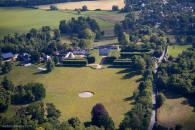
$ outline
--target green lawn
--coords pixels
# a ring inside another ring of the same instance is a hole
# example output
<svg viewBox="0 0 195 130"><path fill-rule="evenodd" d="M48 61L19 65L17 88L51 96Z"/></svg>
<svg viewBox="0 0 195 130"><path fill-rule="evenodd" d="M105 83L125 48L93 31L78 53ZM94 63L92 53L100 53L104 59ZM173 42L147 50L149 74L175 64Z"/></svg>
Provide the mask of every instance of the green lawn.
<svg viewBox="0 0 195 130"><path fill-rule="evenodd" d="M80 15L78 15L75 13L71 13L71 11L49 11L36 9L32 9L16 7L0 7L0 31L0 37L2 37L4 35L11 33L16 33L14 32L20 33L24 33L28 32L31 28L37 28L37 29L43 26L49 26L53 28L58 28L59 24L59 21L64 19L67 20L71 19L73 17L77 17ZM97 18L95 18L100 26L101 28L113 26L114 25L110 23ZM82 14L82 15L79 16L87 16L88 15Z"/></svg>
<svg viewBox="0 0 195 130"><path fill-rule="evenodd" d="M15 84L25 83L35 81L43 83L46 87L46 98L43 100L46 102L53 102L56 106L62 113L61 120L67 119L74 116L78 116L82 121L90 121L91 117L91 110L93 106L97 103L102 103L106 108L113 119L117 127L124 117L124 115L132 106L131 104L132 100L127 99L132 96L135 89L137 89L139 82L135 82L142 77L140 76L134 76L132 79L124 78L127 73L124 69L116 68L109 68L105 67L105 68L101 70L91 69L90 67L76 68L62 67L58 67L52 72L48 74L41 74L37 73L37 69L38 65L34 66L29 67L17 67L11 72L7 75L9 79L13 80ZM84 99L79 97L78 94L83 91L91 91L95 93L94 97ZM13 105L9 110L11 110L4 114L6 115L14 112L9 112L15 110ZM2 79L2 75L0 78Z"/></svg>
<svg viewBox="0 0 195 130"><path fill-rule="evenodd" d="M187 48L191 48L193 46L191 45L172 45L168 46L168 54L169 56L173 56L175 58L185 50L187 50Z"/></svg>
<svg viewBox="0 0 195 130"><path fill-rule="evenodd" d="M158 123L163 126L168 127L168 128L175 127L176 124L182 125L183 129L181 130L193 130L195 127L195 112L193 112L193 107L188 104L183 103L187 101L187 99L183 97L177 97L179 96L175 94L170 92L168 92L164 95L168 97L167 98L165 102L162 106L162 107L158 109L158 114L157 112L158 119Z"/></svg>

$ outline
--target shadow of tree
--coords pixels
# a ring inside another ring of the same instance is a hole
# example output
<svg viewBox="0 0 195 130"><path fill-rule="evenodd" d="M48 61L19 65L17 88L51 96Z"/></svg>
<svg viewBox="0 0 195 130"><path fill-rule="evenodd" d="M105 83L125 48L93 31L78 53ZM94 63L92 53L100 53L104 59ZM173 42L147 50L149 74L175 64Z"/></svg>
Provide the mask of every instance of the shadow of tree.
<svg viewBox="0 0 195 130"><path fill-rule="evenodd" d="M88 127L93 124L89 121L85 121L87 122L84 122L84 126L87 127Z"/></svg>
<svg viewBox="0 0 195 130"><path fill-rule="evenodd" d="M43 74L48 74L48 73L47 69L46 71L41 71L33 73L34 75Z"/></svg>
<svg viewBox="0 0 195 130"><path fill-rule="evenodd" d="M132 96L130 97L128 97L122 100L126 101L130 101L134 99L134 97Z"/></svg>
<svg viewBox="0 0 195 130"><path fill-rule="evenodd" d="M166 98L170 99L174 99L181 98L183 96L179 94L177 94L175 93L170 91L164 90L163 93L166 97Z"/></svg>
<svg viewBox="0 0 195 130"><path fill-rule="evenodd" d="M125 68L125 69L118 72L116 73L119 74L126 74L120 79L129 79L137 75L140 75L142 73L138 70L133 69L133 67L128 67L130 68ZM141 80L140 78L138 81Z"/></svg>

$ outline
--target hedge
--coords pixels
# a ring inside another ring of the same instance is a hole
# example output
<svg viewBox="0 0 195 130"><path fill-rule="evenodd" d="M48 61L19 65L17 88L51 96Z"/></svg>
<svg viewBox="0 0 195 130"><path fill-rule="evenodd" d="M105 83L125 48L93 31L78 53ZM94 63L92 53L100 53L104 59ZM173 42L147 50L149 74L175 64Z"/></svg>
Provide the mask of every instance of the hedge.
<svg viewBox="0 0 195 130"><path fill-rule="evenodd" d="M89 64L94 63L96 62L99 56L99 50L90 50L87 56L87 59Z"/></svg>
<svg viewBox="0 0 195 130"><path fill-rule="evenodd" d="M120 55L119 51L113 50L111 50L108 55L109 56L105 58L104 63L107 64L111 64L115 61L114 60L118 59Z"/></svg>
<svg viewBox="0 0 195 130"><path fill-rule="evenodd" d="M86 66L88 64L87 59L67 59L63 61L63 66Z"/></svg>
<svg viewBox="0 0 195 130"><path fill-rule="evenodd" d="M114 59L113 65L127 66L130 66L132 62L131 59L116 59L115 61Z"/></svg>
<svg viewBox="0 0 195 130"><path fill-rule="evenodd" d="M143 56L145 54L151 55L155 52L154 51L153 49L149 50L145 51L147 50L143 51L144 50L141 51L137 50L139 51L129 52L120 52L120 57L123 58L130 58L135 55L138 55Z"/></svg>

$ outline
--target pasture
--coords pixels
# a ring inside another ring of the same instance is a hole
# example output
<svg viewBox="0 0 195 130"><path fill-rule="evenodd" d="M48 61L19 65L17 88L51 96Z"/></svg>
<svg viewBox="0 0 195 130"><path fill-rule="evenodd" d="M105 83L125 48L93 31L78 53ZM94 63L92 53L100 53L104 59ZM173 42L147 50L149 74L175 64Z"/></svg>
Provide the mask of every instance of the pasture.
<svg viewBox="0 0 195 130"><path fill-rule="evenodd" d="M184 51L187 50L187 49L192 47L192 45L172 45L168 46L168 56L171 56L175 58Z"/></svg>
<svg viewBox="0 0 195 130"><path fill-rule="evenodd" d="M87 6L89 10L101 9L102 10L112 10L112 6L114 5L118 5L119 9L123 8L125 4L124 5L124 0L97 0L95 1L88 1L74 2L70 2L60 3L54 4L58 9L63 10L72 10L82 8L82 6L86 5ZM40 9L46 9L46 10L50 8L50 5L42 5L40 6L36 6Z"/></svg>
<svg viewBox="0 0 195 130"><path fill-rule="evenodd" d="M185 98L170 92L166 92L165 95L167 98L163 105L158 109L157 113L158 123L163 126L168 127L168 128L175 127L175 125L182 125L182 130L191 130L195 128L195 123L194 125L195 117L195 112L193 112L193 107L189 105L188 100Z"/></svg>
<svg viewBox="0 0 195 130"><path fill-rule="evenodd" d="M16 84L21 84L29 82L35 81L43 83L46 88L46 98L43 100L46 102L51 102L55 104L58 109L62 112L61 120L66 120L71 117L75 116L79 117L83 121L90 121L91 117L91 110L93 106L97 103L102 103L106 108L113 119L117 127L124 117L124 115L132 106L132 102L131 98L139 83L136 81L142 77L140 75L128 77L128 73L125 69L119 68L109 68L105 67L101 70L92 69L88 67L78 68L60 67L56 67L53 72L48 74L44 74L37 72L37 67L40 65L34 65L27 67L15 67L13 71L12 71L6 76ZM78 94L84 91L90 91L94 92L95 96L88 98L79 98ZM13 106L13 104L5 115L14 113L14 107L17 109L18 106ZM2 80L3 76L0 77Z"/></svg>
<svg viewBox="0 0 195 130"><path fill-rule="evenodd" d="M80 16L89 16L85 13L84 13L80 15L77 14L76 11L49 11L36 9L32 9L16 7L1 7L0 10L1 14L0 12L0 37L1 37L10 33L24 33L28 32L31 28L35 28L38 29L42 27L43 26L49 26L52 28L58 28L60 20L68 20L74 17L76 18ZM113 24L108 22L97 18L93 18L97 21L101 28L112 27L115 25ZM106 12L107 11L102 12L105 14Z"/></svg>

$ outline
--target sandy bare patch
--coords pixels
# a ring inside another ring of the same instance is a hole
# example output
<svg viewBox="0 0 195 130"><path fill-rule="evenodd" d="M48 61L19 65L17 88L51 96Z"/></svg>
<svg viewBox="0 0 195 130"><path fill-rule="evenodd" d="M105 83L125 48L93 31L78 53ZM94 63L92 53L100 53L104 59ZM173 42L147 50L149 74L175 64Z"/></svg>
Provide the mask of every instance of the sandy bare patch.
<svg viewBox="0 0 195 130"><path fill-rule="evenodd" d="M58 9L63 10L67 9L70 10L74 10L75 8L79 9L77 8L82 8L82 6L87 5L88 9L91 10L99 9L106 10L112 10L112 6L114 5L118 5L119 9L123 8L124 6L124 0L99 0L97 1L88 1L74 2L70 2L62 3L54 4ZM50 7L50 5L42 5L37 7L40 9L49 9Z"/></svg>
<svg viewBox="0 0 195 130"><path fill-rule="evenodd" d="M94 94L93 92L86 91L84 92L79 93L79 97L86 98L92 97Z"/></svg>

